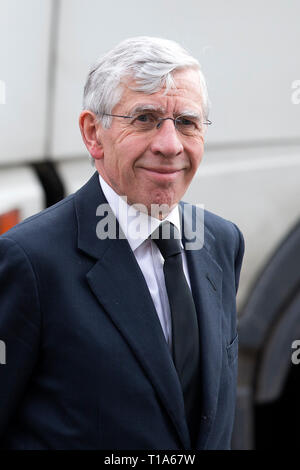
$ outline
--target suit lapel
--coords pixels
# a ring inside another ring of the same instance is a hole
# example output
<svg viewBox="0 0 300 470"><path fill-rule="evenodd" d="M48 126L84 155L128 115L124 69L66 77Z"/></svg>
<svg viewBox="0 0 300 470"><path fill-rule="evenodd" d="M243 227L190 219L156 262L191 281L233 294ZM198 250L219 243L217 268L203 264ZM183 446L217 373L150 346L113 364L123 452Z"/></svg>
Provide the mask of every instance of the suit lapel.
<svg viewBox="0 0 300 470"><path fill-rule="evenodd" d="M205 448L211 427L216 413L222 362L222 333L221 316L222 270L215 260L213 254L214 237L204 225L204 211L196 207L180 203L182 226L183 242L185 247L192 291L197 312L198 318L200 345L201 383L201 398L202 402L198 443L197 448ZM193 245L190 240L194 240L196 249L191 249Z"/></svg>
<svg viewBox="0 0 300 470"><path fill-rule="evenodd" d="M112 239L106 238L101 240L96 236L97 225L100 219L96 215L97 207L101 204L107 204L106 208L109 213L110 223L115 223L118 232L119 226L102 192L96 172L87 184L76 193L75 199L76 211L78 222L78 248L98 260L87 274L87 280L92 291L115 325L129 345L138 362L148 376L160 399L171 419L184 448L189 448L190 444L188 430L185 418L183 397L179 381L151 296L140 268L126 239Z"/></svg>

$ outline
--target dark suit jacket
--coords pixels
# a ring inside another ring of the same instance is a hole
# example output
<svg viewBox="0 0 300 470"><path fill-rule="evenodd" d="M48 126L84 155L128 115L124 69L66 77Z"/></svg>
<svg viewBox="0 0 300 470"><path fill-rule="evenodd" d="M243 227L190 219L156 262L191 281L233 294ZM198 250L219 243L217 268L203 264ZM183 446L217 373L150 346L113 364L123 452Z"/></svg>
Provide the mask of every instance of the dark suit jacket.
<svg viewBox="0 0 300 470"><path fill-rule="evenodd" d="M145 280L126 239L99 240L95 233L97 222L96 207L106 201L100 188L97 172L80 190L57 204L28 219L0 237L0 339L6 343L6 364L0 365L0 447L18 449L190 449L190 439L184 412L184 402L179 382L166 341ZM201 249L186 252L192 290L198 314L201 360L201 410L197 449L225 449L230 447L235 405L238 343L235 299L244 248L242 235L234 224L205 211L205 246ZM201 215L201 210L194 207L193 218ZM186 217L183 222L189 229L193 222Z"/></svg>

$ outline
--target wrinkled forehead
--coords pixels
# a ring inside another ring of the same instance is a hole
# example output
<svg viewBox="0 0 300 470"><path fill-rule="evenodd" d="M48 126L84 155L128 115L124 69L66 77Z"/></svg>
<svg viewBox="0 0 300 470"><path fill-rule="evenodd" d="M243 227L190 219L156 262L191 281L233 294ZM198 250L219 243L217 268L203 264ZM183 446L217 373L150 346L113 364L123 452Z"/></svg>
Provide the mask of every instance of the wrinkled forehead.
<svg viewBox="0 0 300 470"><path fill-rule="evenodd" d="M114 112L122 110L127 113L136 110L144 111L142 109L156 110L163 114L175 109L180 112L187 110L203 113L203 100L200 79L198 72L192 69L188 70L180 70L173 73L174 87L166 87L165 85L159 90L150 94L143 91L138 91L138 85L135 79L130 78L123 82L123 90L121 98L119 102L114 108Z"/></svg>

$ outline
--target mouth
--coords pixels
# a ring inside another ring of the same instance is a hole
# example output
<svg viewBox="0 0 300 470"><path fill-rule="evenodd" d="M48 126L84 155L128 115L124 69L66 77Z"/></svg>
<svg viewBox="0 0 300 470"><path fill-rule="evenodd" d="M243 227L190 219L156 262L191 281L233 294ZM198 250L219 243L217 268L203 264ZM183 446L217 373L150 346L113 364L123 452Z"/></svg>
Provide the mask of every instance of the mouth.
<svg viewBox="0 0 300 470"><path fill-rule="evenodd" d="M167 168L149 168L141 167L140 169L144 171L152 177L156 179L165 180L171 180L176 178L183 169Z"/></svg>

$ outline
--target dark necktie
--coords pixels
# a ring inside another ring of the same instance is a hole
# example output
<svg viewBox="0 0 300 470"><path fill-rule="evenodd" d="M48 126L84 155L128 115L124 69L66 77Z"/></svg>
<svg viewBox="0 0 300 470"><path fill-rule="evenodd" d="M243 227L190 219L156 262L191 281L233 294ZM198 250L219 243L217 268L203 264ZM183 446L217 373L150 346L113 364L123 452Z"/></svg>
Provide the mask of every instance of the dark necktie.
<svg viewBox="0 0 300 470"><path fill-rule="evenodd" d="M177 228L171 223L167 222L163 222L153 234L151 237L158 247L165 261L163 269L165 278L165 282L170 306L172 321L172 347L173 359L179 378L182 388L185 406L186 415L191 437L192 445L194 445L197 434L200 417L200 399L199 392L200 388L199 377L199 337L197 317L196 311L191 291L188 285L183 269L180 240Z"/></svg>

